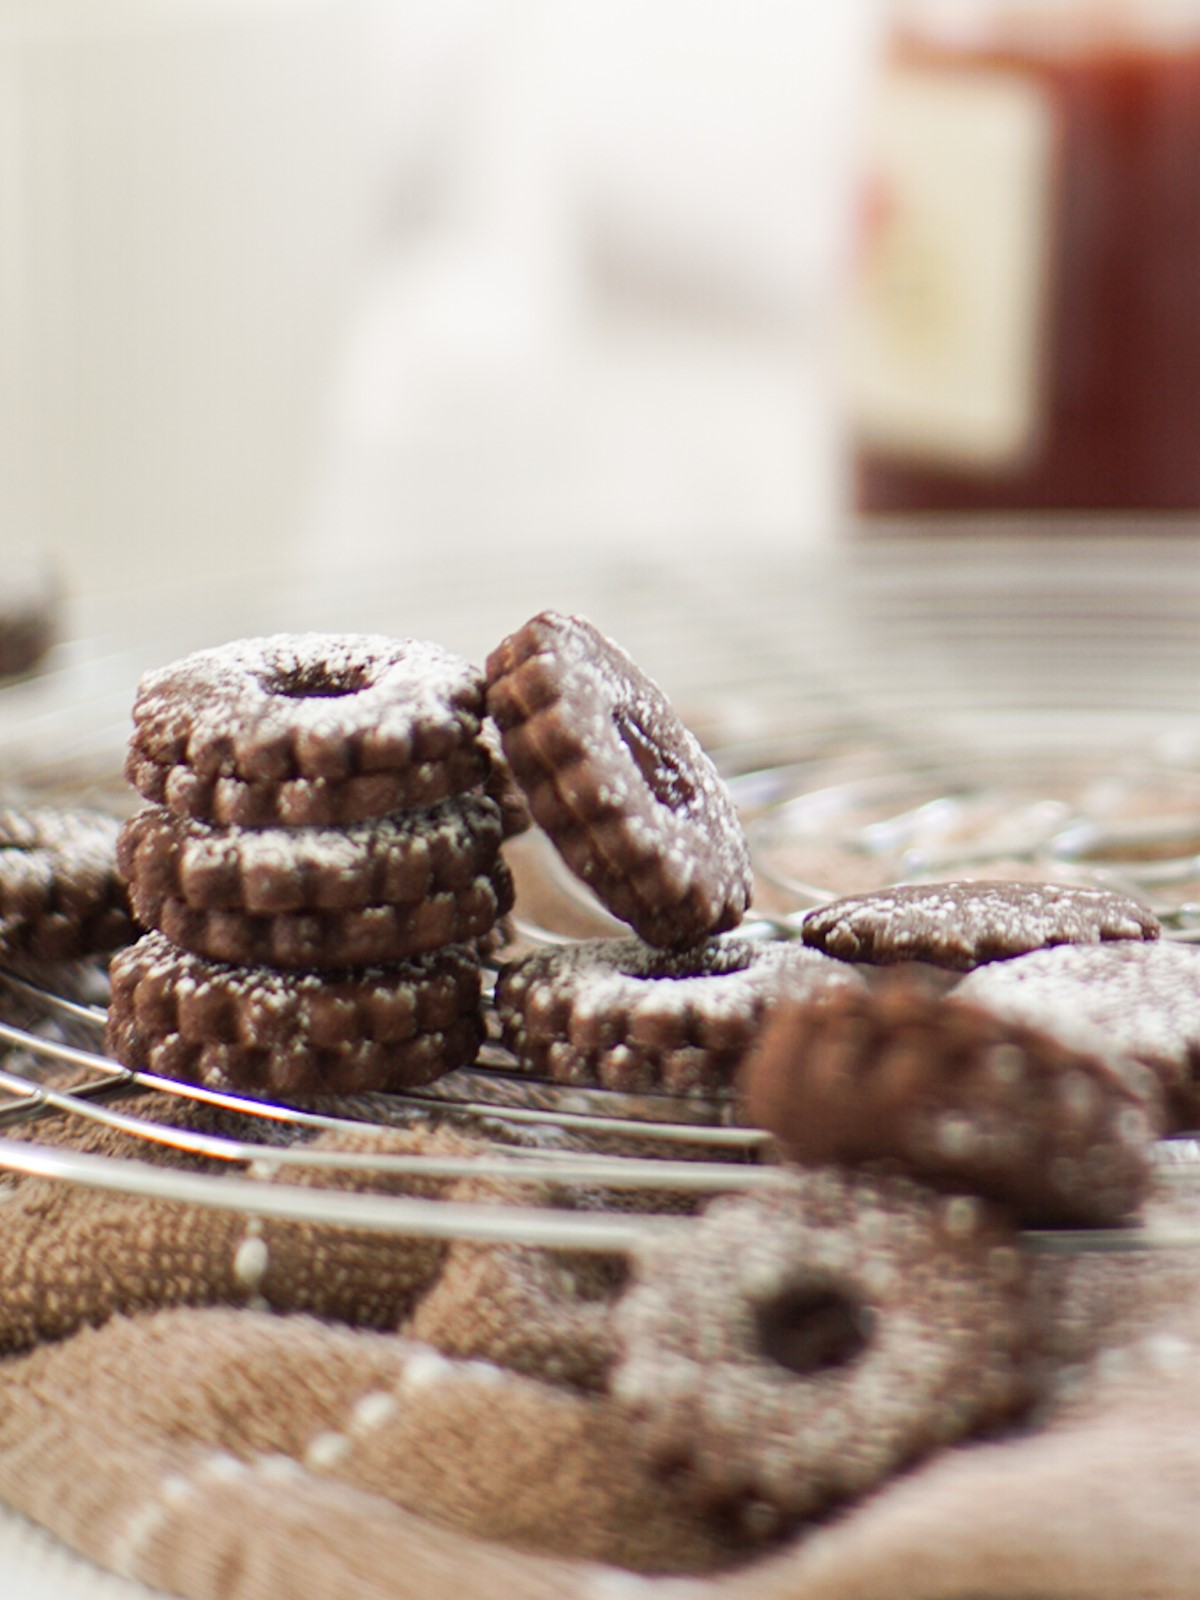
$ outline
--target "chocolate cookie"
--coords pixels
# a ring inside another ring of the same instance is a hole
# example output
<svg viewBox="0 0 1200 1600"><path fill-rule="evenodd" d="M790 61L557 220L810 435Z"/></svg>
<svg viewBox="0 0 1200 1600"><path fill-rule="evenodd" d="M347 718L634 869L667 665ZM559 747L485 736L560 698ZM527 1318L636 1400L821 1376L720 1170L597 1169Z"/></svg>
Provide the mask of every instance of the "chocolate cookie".
<svg viewBox="0 0 1200 1600"><path fill-rule="evenodd" d="M472 1061L483 1038L479 962L474 953L457 945L402 963L335 973L282 973L266 967L242 967L215 963L176 949L162 934L153 931L113 958L106 1042L110 1054L130 1068L219 1089L297 1094L345 1094L419 1086Z"/></svg>
<svg viewBox="0 0 1200 1600"><path fill-rule="evenodd" d="M117 870L116 850L120 821L105 813L89 809L32 808L0 810L0 958L58 962L108 952L135 936L125 888Z"/></svg>
<svg viewBox="0 0 1200 1600"><path fill-rule="evenodd" d="M324 970L402 960L446 945L484 938L513 904L512 877L503 861L497 861L490 872L478 874L464 889L435 893L409 904L375 906L335 913L303 912L257 917L234 911L196 909L177 899L153 900L145 895L132 900L140 924L161 930L175 945L214 960L245 964L264 964L283 969Z"/></svg>
<svg viewBox="0 0 1200 1600"><path fill-rule="evenodd" d="M968 1190L1004 1202L1025 1222L1036 1225L1115 1224L1134 1212L1150 1186L1152 1141L1161 1109L1152 1075L1116 1053L1098 1032L1082 1043L1000 1016L956 991L942 995L911 972L882 974L868 987L829 992L821 1004L781 1001L745 1064L740 1083L748 1120L773 1134L787 1158L815 1166L880 1164L939 1187Z"/></svg>
<svg viewBox="0 0 1200 1600"><path fill-rule="evenodd" d="M862 983L848 967L799 946L736 940L712 941L679 954L661 952L631 939L589 941L535 952L503 967L496 986L496 1005L505 1042L524 1070L565 1083L595 1085L626 1092L713 1093L729 1089L736 1066L756 1036L768 1004L779 989L808 990L821 986Z"/></svg>
<svg viewBox="0 0 1200 1600"><path fill-rule="evenodd" d="M488 775L488 754L478 738L483 707L482 678L474 667L436 644L363 635L300 634L245 640L206 650L144 676L137 693L125 774L144 797L177 813L227 826L319 826L367 820L412 807L424 807L480 784Z"/></svg>
<svg viewBox="0 0 1200 1600"><path fill-rule="evenodd" d="M486 935L513 904L513 880L499 854L502 830L498 806L481 794L448 799L436 807L344 828L262 829L216 828L151 805L142 808L124 827L118 845L118 860L129 881L132 908L142 925L159 928L181 947L217 960L293 967L326 967L398 960L444 944L464 942Z"/></svg>
<svg viewBox="0 0 1200 1600"><path fill-rule="evenodd" d="M961 972L1043 947L1064 944L1093 944L1099 941L1157 939L1161 930L1154 915L1132 898L1103 889L1044 883L961 881L891 887L834 901L806 915L801 930L804 943L844 960L882 965L918 960Z"/></svg>
<svg viewBox="0 0 1200 1600"><path fill-rule="evenodd" d="M955 991L966 1001L985 1006L1006 1017L1060 1032L1087 1025L1101 1032L1110 1045L1152 1069L1166 1098L1166 1132L1200 1130L1200 947L1163 940L1152 944L1122 943L1041 951L966 976Z"/></svg>
<svg viewBox="0 0 1200 1600"><path fill-rule="evenodd" d="M335 913L382 905L412 904L430 896L465 889L497 863L503 832L498 806L480 794L458 796L427 810L401 812L392 817L338 828L259 829L217 828L152 805L144 806L125 823L117 844L117 861L136 896L179 900L198 910L235 911L258 917L305 911Z"/></svg>
<svg viewBox="0 0 1200 1600"><path fill-rule="evenodd" d="M662 1467L686 1474L697 1497L767 1533L865 1492L914 1459L1009 1416L1029 1398L1022 1367L1030 1332L1022 1255L1012 1231L973 1197L939 1197L899 1179L874 1180L828 1171L781 1176L777 1190L715 1201L682 1240L676 1235L637 1247L630 1286L614 1309L614 1329L623 1351L611 1378L614 1396L635 1415L645 1447Z"/></svg>
<svg viewBox="0 0 1200 1600"><path fill-rule="evenodd" d="M750 901L751 879L746 841L734 805L715 767L657 687L622 650L585 619L546 611L507 638L487 659L487 706L501 733L504 751L538 821L573 872L589 885L607 908L653 946L679 949L737 925Z"/></svg>
<svg viewBox="0 0 1200 1600"><path fill-rule="evenodd" d="M469 942L487 936L513 904L513 880L504 862L498 859L489 872L477 874L464 888L438 892L406 904L388 904L336 912L298 912L259 917L235 911L197 909L178 899L133 895L133 903L139 922L163 932L175 945L214 960L245 964L260 963L284 969L326 969L400 960L451 944Z"/></svg>

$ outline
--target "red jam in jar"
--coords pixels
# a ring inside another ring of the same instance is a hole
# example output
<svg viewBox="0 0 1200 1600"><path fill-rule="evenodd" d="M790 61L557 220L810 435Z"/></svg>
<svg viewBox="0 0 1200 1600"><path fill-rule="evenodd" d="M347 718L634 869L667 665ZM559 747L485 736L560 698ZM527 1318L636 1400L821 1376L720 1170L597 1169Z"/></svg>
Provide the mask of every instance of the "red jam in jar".
<svg viewBox="0 0 1200 1600"><path fill-rule="evenodd" d="M867 189L851 363L855 498L862 512L1200 509L1200 7L1171 6L1165 24L1155 7L1046 6L992 9L973 29L897 29L884 75Z"/></svg>

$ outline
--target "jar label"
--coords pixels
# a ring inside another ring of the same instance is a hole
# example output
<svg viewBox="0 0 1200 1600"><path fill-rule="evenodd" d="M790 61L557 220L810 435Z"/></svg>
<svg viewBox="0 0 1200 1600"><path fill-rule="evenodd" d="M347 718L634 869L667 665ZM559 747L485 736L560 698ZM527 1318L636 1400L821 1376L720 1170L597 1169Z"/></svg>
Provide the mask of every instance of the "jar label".
<svg viewBox="0 0 1200 1600"><path fill-rule="evenodd" d="M1035 82L1007 71L903 66L885 78L872 145L851 336L851 409L859 440L896 454L992 467L1019 460L1034 440L1038 421L1041 338L1045 306L1054 129L1051 104Z"/></svg>

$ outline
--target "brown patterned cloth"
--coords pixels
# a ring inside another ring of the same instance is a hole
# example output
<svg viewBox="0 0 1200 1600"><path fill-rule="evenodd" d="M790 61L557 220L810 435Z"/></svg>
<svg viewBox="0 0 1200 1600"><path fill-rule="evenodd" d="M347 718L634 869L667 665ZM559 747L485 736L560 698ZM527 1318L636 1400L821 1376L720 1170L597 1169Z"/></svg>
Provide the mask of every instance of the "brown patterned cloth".
<svg viewBox="0 0 1200 1600"><path fill-rule="evenodd" d="M316 1600L327 1595L608 1600L951 1600L978 1593L1004 1600L1193 1600L1200 1568L1193 1488L1200 1474L1200 1250L1037 1258L1034 1291L1048 1331L1040 1355L1041 1409L1004 1437L943 1450L843 1513L758 1555L689 1493L686 1480L652 1471L606 1381L613 1355L610 1309L621 1288L620 1265L523 1249L399 1239L80 1190L47 1178L6 1179L0 1233L0 1496L105 1567L194 1600ZM286 1179L390 1192L596 1206L605 1197L568 1188L306 1169ZM42 1119L21 1135L73 1148L215 1171L217 1164L76 1120ZM456 1132L430 1127L318 1134L315 1146L454 1154L489 1148ZM146 1095L120 1104L156 1119L248 1136L246 1118ZM1155 1222L1193 1221L1192 1201L1158 1200Z"/></svg>

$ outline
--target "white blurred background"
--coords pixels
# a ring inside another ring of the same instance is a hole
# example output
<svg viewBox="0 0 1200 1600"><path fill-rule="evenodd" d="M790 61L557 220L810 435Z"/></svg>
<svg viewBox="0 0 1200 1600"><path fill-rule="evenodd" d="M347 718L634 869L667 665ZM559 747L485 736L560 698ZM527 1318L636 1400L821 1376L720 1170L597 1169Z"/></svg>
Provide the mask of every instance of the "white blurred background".
<svg viewBox="0 0 1200 1600"><path fill-rule="evenodd" d="M878 27L876 0L794 5L781 0L67 0L0 0L0 508L6 541L45 548L88 591L224 571L317 568L379 553L438 550L451 562L527 558L577 543L668 555L721 541L791 547L835 538L843 497L834 361L858 138Z"/></svg>

